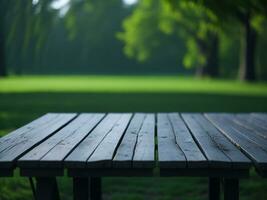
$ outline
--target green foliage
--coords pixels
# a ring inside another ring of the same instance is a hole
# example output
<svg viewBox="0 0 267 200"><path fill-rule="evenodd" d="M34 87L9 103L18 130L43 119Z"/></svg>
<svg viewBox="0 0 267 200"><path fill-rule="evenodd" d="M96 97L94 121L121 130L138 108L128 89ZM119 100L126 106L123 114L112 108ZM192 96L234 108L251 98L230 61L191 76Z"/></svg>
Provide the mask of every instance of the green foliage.
<svg viewBox="0 0 267 200"><path fill-rule="evenodd" d="M187 46L187 51L184 57L183 62L184 66L187 68L191 68L193 66L204 65L206 63L206 59L199 51L196 41L192 38L188 38L186 42Z"/></svg>
<svg viewBox="0 0 267 200"><path fill-rule="evenodd" d="M208 43L210 33L216 33L220 30L217 25L217 17L208 9L196 3L185 1L179 1L174 5L175 9L166 1L162 1L158 0L154 1L148 0L144 0L139 2L132 15L125 20L123 24L124 32L118 34L118 38L125 42L124 52L128 56L134 58L140 61L144 61L150 58L155 53L155 49L162 45L162 37L169 37L172 35L186 41L187 51L183 59L183 63L186 68L196 67L200 65L204 65L206 62L207 56L200 47L201 43Z"/></svg>
<svg viewBox="0 0 267 200"><path fill-rule="evenodd" d="M5 21L5 26L7 33L7 42L6 54L8 71L12 74L82 74L86 73L97 74L157 74L161 73L168 74L191 74L197 70L209 66L217 66L215 62L209 64L212 57L219 61L221 76L235 77L238 70L240 51L240 39L243 39L239 12L244 13L251 5L251 24L258 34L258 44L256 56L257 72L260 78L266 78L266 53L265 49L266 19L264 12L266 8L261 0L257 0L252 2L234 1L227 0L222 2L206 0L193 0L189 1L183 0L139 0L136 5L124 6L121 0L93 0L87 1L71 0L66 15L59 15L60 11L51 8L51 0L40 0L33 4L32 1L2 0L0 8L2 17ZM214 49L219 49L219 56L213 56ZM218 48L212 44L218 40Z"/></svg>
<svg viewBox="0 0 267 200"><path fill-rule="evenodd" d="M146 0L148 1L140 1L137 8L136 8L131 16L125 19L123 23L124 32L118 33L118 38L125 42L124 52L127 56L135 58L142 62L146 60L151 57L152 52L159 46L161 42L160 38L163 36L159 29L159 14L161 7L160 1Z"/></svg>

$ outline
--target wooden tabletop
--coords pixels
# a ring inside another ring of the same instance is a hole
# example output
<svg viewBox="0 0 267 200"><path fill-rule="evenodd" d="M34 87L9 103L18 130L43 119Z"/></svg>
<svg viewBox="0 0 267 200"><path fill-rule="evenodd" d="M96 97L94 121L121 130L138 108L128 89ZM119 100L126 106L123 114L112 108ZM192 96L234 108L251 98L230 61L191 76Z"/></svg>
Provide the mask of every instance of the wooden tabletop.
<svg viewBox="0 0 267 200"><path fill-rule="evenodd" d="M267 114L261 113L232 114L226 113L125 113L84 113L80 114L70 113L49 113L1 138L0 139L0 176L10 176L15 168L19 167L22 175L28 176L39 175L63 175L64 169L68 170L69 175L74 176L134 176L153 175L154 169L159 169L161 176L241 176L247 174L250 167L255 167L262 176L266 176L267 172Z"/></svg>

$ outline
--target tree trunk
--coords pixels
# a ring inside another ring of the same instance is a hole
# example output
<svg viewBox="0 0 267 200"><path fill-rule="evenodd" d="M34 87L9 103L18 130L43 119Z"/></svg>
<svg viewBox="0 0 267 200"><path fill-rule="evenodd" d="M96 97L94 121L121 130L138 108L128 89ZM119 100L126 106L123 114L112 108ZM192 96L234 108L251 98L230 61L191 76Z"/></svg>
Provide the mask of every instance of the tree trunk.
<svg viewBox="0 0 267 200"><path fill-rule="evenodd" d="M218 35L214 33L211 33L209 37L209 48L207 54L207 60L205 68L205 74L206 74L212 77L218 77L219 73L219 63L218 59L219 49L219 42Z"/></svg>
<svg viewBox="0 0 267 200"><path fill-rule="evenodd" d="M256 79L255 72L255 59L256 39L256 31L251 27L250 20L250 14L246 14L243 22L245 34L244 32L244 38L242 42L241 51L243 55L241 56L241 60L239 70L239 78L242 80L253 81Z"/></svg>
<svg viewBox="0 0 267 200"><path fill-rule="evenodd" d="M204 71L205 73L204 67L205 66L201 65L197 67L195 72L195 76L197 77L201 77L205 76L205 75Z"/></svg>
<svg viewBox="0 0 267 200"><path fill-rule="evenodd" d="M5 58L6 60L5 53L5 32L3 19L4 18L0 19L0 76L2 77L7 75L6 68L6 62ZM2 15L1 16L2 18Z"/></svg>
<svg viewBox="0 0 267 200"><path fill-rule="evenodd" d="M203 76L218 77L219 73L219 62L218 58L219 50L219 42L218 35L214 33L210 33L208 37L210 38L207 40L198 40L198 46L201 54L205 57L206 61L205 63L197 68L196 73L197 76Z"/></svg>

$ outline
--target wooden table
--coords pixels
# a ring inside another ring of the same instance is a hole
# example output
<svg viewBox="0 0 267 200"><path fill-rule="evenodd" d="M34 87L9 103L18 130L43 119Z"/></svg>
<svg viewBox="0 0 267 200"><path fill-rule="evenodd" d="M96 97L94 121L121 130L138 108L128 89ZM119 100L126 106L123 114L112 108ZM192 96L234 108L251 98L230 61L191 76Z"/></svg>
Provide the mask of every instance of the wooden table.
<svg viewBox="0 0 267 200"><path fill-rule="evenodd" d="M128 177L133 176L154 176L157 170L159 176L174 176L205 177L209 178L209 199L218 200L220 195L220 185L224 184L224 198L237 200L239 195L239 179L248 177L250 168L255 167L261 176L266 177L267 173L267 114L261 113L238 114L192 113L110 113L106 114L100 113L85 113L81 114L59 113L49 113L1 138L0 143L0 176L12 176L15 168L19 167L21 176L28 176L36 199L59 199L56 176L63 176L65 169L69 177L73 178L73 185L74 199L101 199L101 177L112 176ZM32 177L36 177L36 186L32 180Z"/></svg>

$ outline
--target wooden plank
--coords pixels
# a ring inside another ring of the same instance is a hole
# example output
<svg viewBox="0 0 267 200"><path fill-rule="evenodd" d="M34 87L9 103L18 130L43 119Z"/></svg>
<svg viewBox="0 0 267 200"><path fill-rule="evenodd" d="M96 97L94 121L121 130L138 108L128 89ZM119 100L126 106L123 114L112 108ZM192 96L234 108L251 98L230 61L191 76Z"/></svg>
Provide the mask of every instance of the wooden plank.
<svg viewBox="0 0 267 200"><path fill-rule="evenodd" d="M235 178L226 178L223 183L224 189L224 200L238 200L239 198L239 180Z"/></svg>
<svg viewBox="0 0 267 200"><path fill-rule="evenodd" d="M258 119L266 124L267 122L267 113L251 113L252 116Z"/></svg>
<svg viewBox="0 0 267 200"><path fill-rule="evenodd" d="M137 141L137 137L140 130L142 126L146 114L142 113L139 113L135 114L129 125L123 138L121 143L118 148L112 162L112 166L116 168L130 168L132 165L132 161L134 153L135 146Z"/></svg>
<svg viewBox="0 0 267 200"><path fill-rule="evenodd" d="M176 142L180 147L184 153L187 161L187 167L190 168L199 168L206 167L208 166L208 162L207 160L197 145L192 136L190 132L186 126L184 122L178 113L169 113L168 116L172 125L176 141Z"/></svg>
<svg viewBox="0 0 267 200"><path fill-rule="evenodd" d="M20 176L31 177L55 177L64 176L64 170L61 168L48 168L50 169L44 168L20 168Z"/></svg>
<svg viewBox="0 0 267 200"><path fill-rule="evenodd" d="M138 168L151 168L155 166L155 118L154 114L147 114L143 124L140 131L138 135L137 142L133 159L133 167Z"/></svg>
<svg viewBox="0 0 267 200"><path fill-rule="evenodd" d="M209 135L215 141L217 145L221 150L232 162L232 167L237 168L249 168L251 165L252 164L250 160L233 144L212 124L201 114L198 114L198 118L199 122L200 123L205 125Z"/></svg>
<svg viewBox="0 0 267 200"><path fill-rule="evenodd" d="M267 151L267 140L266 140L257 134L257 132L251 128L249 129L239 124L235 123L235 116L231 114L221 114L221 115L228 124L229 125L231 126L246 137L250 139L252 141L257 144L262 148Z"/></svg>
<svg viewBox="0 0 267 200"><path fill-rule="evenodd" d="M231 159L227 156L225 154L219 146L210 135L210 128L211 124L207 122L205 123L199 123L199 118L202 117L197 114L182 114L182 118L184 119L194 138L205 155L209 162L209 166L211 167L220 168L224 168L231 167L232 163Z"/></svg>
<svg viewBox="0 0 267 200"><path fill-rule="evenodd" d="M232 168L186 168L182 168L178 169L172 168L164 169L164 168L160 170L160 176L163 177L204 177L219 178L217 177L224 178L248 178L249 176L249 168L236 169Z"/></svg>
<svg viewBox="0 0 267 200"><path fill-rule="evenodd" d="M101 142L95 150L93 154L91 155L87 161L87 166L90 167L94 168L105 167L111 167L111 163L117 147L130 121L132 114L122 114L122 117L118 120L114 126L111 131L109 131Z"/></svg>
<svg viewBox="0 0 267 200"><path fill-rule="evenodd" d="M101 177L74 177L73 180L73 199L76 200L101 200L102 198L102 182Z"/></svg>
<svg viewBox="0 0 267 200"><path fill-rule="evenodd" d="M74 120L62 129L42 143L33 149L21 158L18 161L18 166L23 167L39 167L37 166L45 167L49 167L49 166L54 168L58 167L62 167L62 161L69 153L84 137L90 133L90 132L98 123L104 116L104 114L81 114Z"/></svg>
<svg viewBox="0 0 267 200"><path fill-rule="evenodd" d="M76 200L88 200L90 198L89 195L89 190L90 186L89 181L90 178L86 177L73 177L73 199Z"/></svg>
<svg viewBox="0 0 267 200"><path fill-rule="evenodd" d="M220 200L220 182L221 182L220 178L216 178L218 177L214 178L209 178L209 200Z"/></svg>
<svg viewBox="0 0 267 200"><path fill-rule="evenodd" d="M13 169L5 168L0 168L0 177L12 177L13 176L13 172L14 170Z"/></svg>
<svg viewBox="0 0 267 200"><path fill-rule="evenodd" d="M205 114L205 115L222 133L233 143L245 153L248 157L254 161L254 164L262 170L267 169L267 152L263 150L260 146L251 140L239 131L234 128L226 119L222 114L213 114L209 113L211 114Z"/></svg>
<svg viewBox="0 0 267 200"><path fill-rule="evenodd" d="M18 139L12 142L11 142L9 147L4 150L0 153L0 167L13 167L15 163L14 162L18 157L24 154L28 151L35 146L39 144L65 125L73 119L76 115L77 114L59 114L59 116L54 119L55 120L50 121L43 126L40 126L40 128L33 129L22 137L16 138Z"/></svg>
<svg viewBox="0 0 267 200"><path fill-rule="evenodd" d="M256 134L264 138L265 139L267 139L267 126L266 128L260 125L262 124L258 122L258 121L249 114L236 114L233 120L236 123L242 126L243 126L248 129L254 131L255 133Z"/></svg>
<svg viewBox="0 0 267 200"><path fill-rule="evenodd" d="M37 177L36 180L36 200L59 200L60 198L58 188L57 181L55 177Z"/></svg>
<svg viewBox="0 0 267 200"><path fill-rule="evenodd" d="M170 122L166 113L160 113L158 114L157 115L157 131L158 151L158 160L160 168L185 168L187 164L186 163L186 159L184 153L176 142L172 126Z"/></svg>
<svg viewBox="0 0 267 200"><path fill-rule="evenodd" d="M44 126L48 125L46 124L54 120L59 117L59 114L53 113L48 113L29 123L25 125L20 128L15 130L8 134L0 138L0 152L1 152L13 144L15 141L23 139L23 138L26 134L30 134L37 129L39 129L43 126Z"/></svg>
<svg viewBox="0 0 267 200"><path fill-rule="evenodd" d="M68 176L75 177L150 177L154 175L153 171L155 170L152 168L134 168L136 169L130 168L89 168L91 169L85 168L68 168Z"/></svg>
<svg viewBox="0 0 267 200"><path fill-rule="evenodd" d="M259 117L257 113L250 113L250 119L254 122L258 124L260 126L266 129L267 129L267 123L265 119L261 119L263 118L260 116Z"/></svg>
<svg viewBox="0 0 267 200"><path fill-rule="evenodd" d="M235 115L238 119L243 120L244 120L249 123L262 128L262 129L267 130L267 123L262 120L258 118L252 113L239 113Z"/></svg>
<svg viewBox="0 0 267 200"><path fill-rule="evenodd" d="M101 177L91 177L89 178L90 182L90 190L89 188L90 198L92 200L102 200L102 182Z"/></svg>
<svg viewBox="0 0 267 200"><path fill-rule="evenodd" d="M114 127L114 126L119 119L123 116L123 114L117 113L111 113L106 116L90 134L71 152L64 161L64 165L69 168L70 167L74 167L81 168L86 167L86 163L88 159L103 139Z"/></svg>

